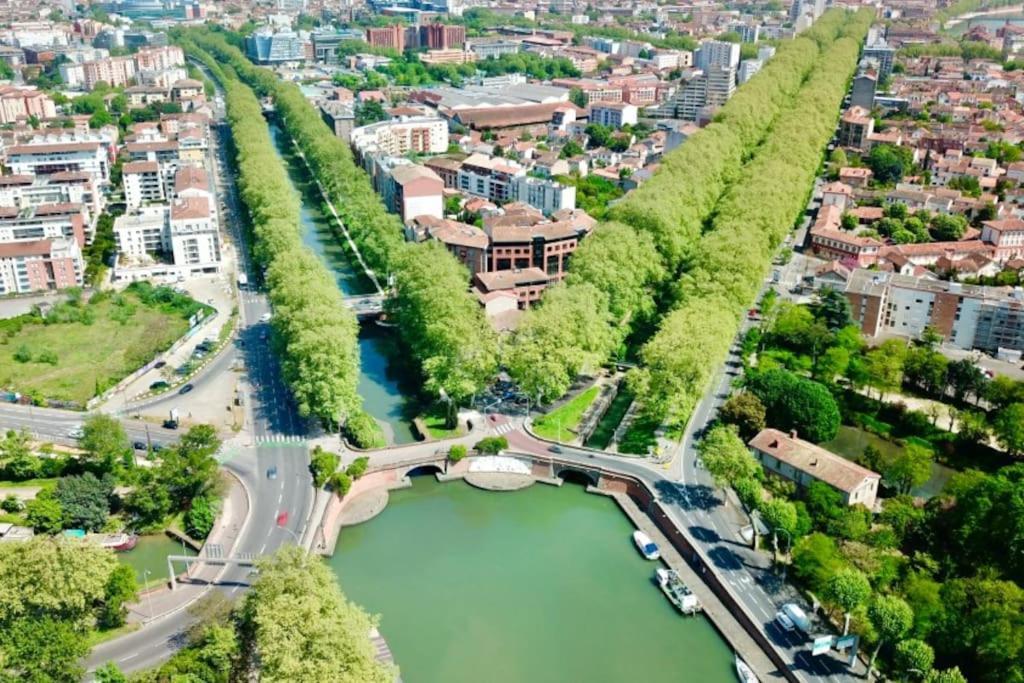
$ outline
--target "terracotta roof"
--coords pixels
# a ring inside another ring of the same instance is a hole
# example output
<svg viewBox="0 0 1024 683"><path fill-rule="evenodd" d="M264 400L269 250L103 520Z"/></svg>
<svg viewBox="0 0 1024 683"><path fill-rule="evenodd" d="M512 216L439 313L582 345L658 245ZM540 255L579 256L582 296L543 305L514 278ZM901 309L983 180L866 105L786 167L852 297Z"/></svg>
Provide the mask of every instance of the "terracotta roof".
<svg viewBox="0 0 1024 683"><path fill-rule="evenodd" d="M7 155L57 153L81 151L94 151L98 150L100 146L100 142L68 142L64 143L34 144L17 145L10 147L7 151Z"/></svg>
<svg viewBox="0 0 1024 683"><path fill-rule="evenodd" d="M123 173L127 174L148 173L155 173L159 172L159 164L155 161L138 161L134 162L128 162L123 165Z"/></svg>
<svg viewBox="0 0 1024 683"><path fill-rule="evenodd" d="M11 242L0 244L0 258L8 258L15 257L48 255L51 251L51 240L33 240L35 241L15 242Z"/></svg>
<svg viewBox="0 0 1024 683"><path fill-rule="evenodd" d="M34 181L34 176L27 174L21 174L19 175L8 175L0 176L0 186L21 185L31 185Z"/></svg>
<svg viewBox="0 0 1024 683"><path fill-rule="evenodd" d="M983 225L991 229L999 232L1016 231L1024 231L1024 220L1016 218L1009 218L1000 220L984 221Z"/></svg>
<svg viewBox="0 0 1024 683"><path fill-rule="evenodd" d="M205 191L209 191L209 187L208 178L206 172L203 168L196 166L185 166L178 169L175 174L174 183L174 190L177 195L188 189L199 189Z"/></svg>
<svg viewBox="0 0 1024 683"><path fill-rule="evenodd" d="M185 197L175 202L171 208L171 220L184 220L191 219L206 218L210 216L209 201L204 197Z"/></svg>
<svg viewBox="0 0 1024 683"><path fill-rule="evenodd" d="M549 278L540 268L533 267L529 268L486 272L476 274L476 279L489 291L508 289L531 284L548 284Z"/></svg>
<svg viewBox="0 0 1024 683"><path fill-rule="evenodd" d="M530 104L495 107L463 108L446 112L451 118L456 118L464 125L479 128L499 128L538 123L546 123L550 121L555 111L566 106L566 103L552 103ZM578 117L586 114L586 111L574 105L568 105L574 107Z"/></svg>
<svg viewBox="0 0 1024 683"><path fill-rule="evenodd" d="M850 493L867 478L881 479L879 474L858 465L812 443L807 442L778 430L769 428L761 431L748 443L752 448L772 456L802 472L807 473L817 480L822 481L841 491Z"/></svg>

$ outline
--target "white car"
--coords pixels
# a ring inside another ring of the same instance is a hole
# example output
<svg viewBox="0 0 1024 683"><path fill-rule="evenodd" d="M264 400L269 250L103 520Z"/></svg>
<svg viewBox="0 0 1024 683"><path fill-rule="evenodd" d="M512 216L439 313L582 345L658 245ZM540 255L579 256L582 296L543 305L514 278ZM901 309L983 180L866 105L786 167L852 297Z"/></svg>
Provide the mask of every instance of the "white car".
<svg viewBox="0 0 1024 683"><path fill-rule="evenodd" d="M84 431L81 425L80 425L73 428L67 432L67 436L72 439L81 439L84 435Z"/></svg>
<svg viewBox="0 0 1024 683"><path fill-rule="evenodd" d="M783 612L780 611L775 614L775 619L783 630L787 632L793 632L796 627L793 621Z"/></svg>
<svg viewBox="0 0 1024 683"><path fill-rule="evenodd" d="M272 314L268 312L264 314L260 317L260 321L264 323L268 322L272 319Z"/></svg>

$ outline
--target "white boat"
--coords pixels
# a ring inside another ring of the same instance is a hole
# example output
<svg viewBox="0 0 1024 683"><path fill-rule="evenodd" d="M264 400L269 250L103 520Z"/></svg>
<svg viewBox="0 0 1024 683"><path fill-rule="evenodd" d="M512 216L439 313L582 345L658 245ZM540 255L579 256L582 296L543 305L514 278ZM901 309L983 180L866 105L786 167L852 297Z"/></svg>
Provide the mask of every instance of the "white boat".
<svg viewBox="0 0 1024 683"><path fill-rule="evenodd" d="M735 666L738 677L741 683L759 683L758 679L751 668L736 654L735 657Z"/></svg>
<svg viewBox="0 0 1024 683"><path fill-rule="evenodd" d="M640 530L633 531L633 540L638 549L647 560L656 560L660 559L660 551L657 545L652 541L650 537Z"/></svg>
<svg viewBox="0 0 1024 683"><path fill-rule="evenodd" d="M662 591L677 609L686 614L696 613L701 608L696 597L681 579L675 570L660 568L656 570L657 582Z"/></svg>

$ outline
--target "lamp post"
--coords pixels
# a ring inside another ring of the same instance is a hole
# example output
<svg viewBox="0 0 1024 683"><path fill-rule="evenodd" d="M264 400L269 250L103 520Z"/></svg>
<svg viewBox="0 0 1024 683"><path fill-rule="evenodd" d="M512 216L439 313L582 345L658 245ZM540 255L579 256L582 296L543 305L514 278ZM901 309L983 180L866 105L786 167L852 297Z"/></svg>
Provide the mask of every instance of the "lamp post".
<svg viewBox="0 0 1024 683"><path fill-rule="evenodd" d="M153 611L151 594L148 590L148 577L151 572L147 569L144 569L144 584L146 584L146 596L150 614L150 621L153 621L154 617Z"/></svg>

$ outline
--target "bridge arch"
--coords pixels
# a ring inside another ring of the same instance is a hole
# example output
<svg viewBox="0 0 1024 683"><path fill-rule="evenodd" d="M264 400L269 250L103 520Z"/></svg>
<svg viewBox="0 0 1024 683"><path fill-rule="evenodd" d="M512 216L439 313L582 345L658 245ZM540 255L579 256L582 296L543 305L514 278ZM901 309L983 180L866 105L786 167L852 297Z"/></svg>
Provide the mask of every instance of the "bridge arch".
<svg viewBox="0 0 1024 683"><path fill-rule="evenodd" d="M575 466L554 464L553 471L554 476L562 479L564 483L573 483L594 486L598 486L600 478L600 473L595 471Z"/></svg>
<svg viewBox="0 0 1024 683"><path fill-rule="evenodd" d="M418 476L434 476L438 474L444 474L445 470L442 463L423 463L411 467L404 473L403 478Z"/></svg>

